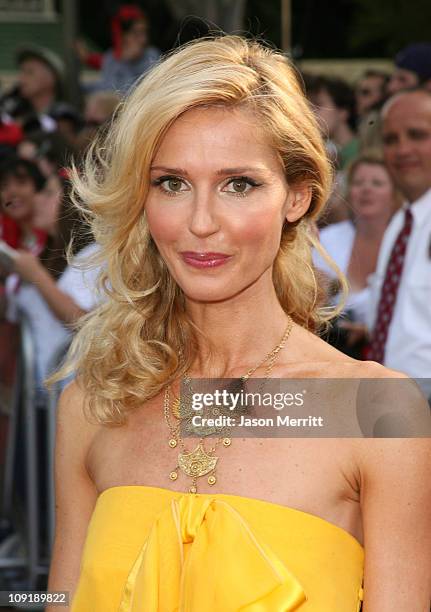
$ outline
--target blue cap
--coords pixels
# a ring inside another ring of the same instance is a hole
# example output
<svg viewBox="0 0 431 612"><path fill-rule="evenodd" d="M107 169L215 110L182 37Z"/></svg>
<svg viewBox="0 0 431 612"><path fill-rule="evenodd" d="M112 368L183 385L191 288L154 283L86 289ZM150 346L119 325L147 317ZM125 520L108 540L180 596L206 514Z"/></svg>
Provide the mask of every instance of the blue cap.
<svg viewBox="0 0 431 612"><path fill-rule="evenodd" d="M407 46L400 50L395 57L395 65L399 68L411 71L417 74L422 79L426 80L431 78L431 43L423 42L421 43L414 43Z"/></svg>

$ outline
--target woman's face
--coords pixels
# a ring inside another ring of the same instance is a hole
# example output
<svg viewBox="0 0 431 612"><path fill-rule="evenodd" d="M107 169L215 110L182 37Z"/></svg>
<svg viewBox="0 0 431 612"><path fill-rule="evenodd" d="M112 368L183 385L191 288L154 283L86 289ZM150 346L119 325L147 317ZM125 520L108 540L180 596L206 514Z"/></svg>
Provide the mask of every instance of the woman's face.
<svg viewBox="0 0 431 612"><path fill-rule="evenodd" d="M299 212L294 193L287 185L283 166L274 149L267 141L255 117L246 111L212 108L188 110L169 128L154 158L151 168L151 184L145 207L150 232L172 276L190 300L201 302L212 302L226 300L255 286L267 289L272 282L272 266L279 248L282 226L286 216L291 222L303 214L308 206L303 198L303 208Z"/></svg>
<svg viewBox="0 0 431 612"><path fill-rule="evenodd" d="M38 195L35 200L33 223L35 227L44 231L51 235L54 235L57 227L59 212L63 191L60 179L53 174L47 181L43 190Z"/></svg>
<svg viewBox="0 0 431 612"><path fill-rule="evenodd" d="M31 223L34 213L34 208L37 191L33 180L24 170L18 169L15 175L10 175L6 177L0 186L0 191L1 209L5 214L18 223Z"/></svg>
<svg viewBox="0 0 431 612"><path fill-rule="evenodd" d="M350 203L356 217L369 217L380 216L383 214L390 214L394 206L394 194L393 185L387 170L380 164L362 163L357 166L352 177L349 191L350 195Z"/></svg>

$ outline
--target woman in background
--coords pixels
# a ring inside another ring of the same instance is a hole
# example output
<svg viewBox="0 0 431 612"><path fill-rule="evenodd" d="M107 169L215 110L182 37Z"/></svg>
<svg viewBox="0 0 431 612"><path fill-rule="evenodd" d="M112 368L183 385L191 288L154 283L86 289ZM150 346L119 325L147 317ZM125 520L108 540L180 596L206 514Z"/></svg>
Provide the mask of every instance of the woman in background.
<svg viewBox="0 0 431 612"><path fill-rule="evenodd" d="M332 260L346 277L349 284L349 292L343 313L338 322L342 328L346 319L354 323L364 324L369 300L369 290L367 286L367 278L375 271L379 250L383 235L391 217L401 202L381 155L375 152L361 154L351 165L347 177L347 198L350 215L348 220L329 225L319 231L320 242ZM332 300L336 303L340 300L340 286L333 268L315 250L314 255L314 264L330 278L329 291ZM341 350L350 351L352 356L359 358L362 345L349 344L349 340L337 328L330 339ZM353 331L350 340L356 339Z"/></svg>
<svg viewBox="0 0 431 612"><path fill-rule="evenodd" d="M46 233L40 229L35 229L33 221L37 199L45 184L45 178L36 164L13 155L3 160L0 166L0 239L12 248L25 250L36 256L42 252L46 241ZM16 362L16 358L18 343L18 327L6 319L7 300L6 291L6 280L10 272L10 265L0 266L0 406L4 406L6 412L11 401ZM9 290L18 291L18 283L13 288L9 286Z"/></svg>
<svg viewBox="0 0 431 612"><path fill-rule="evenodd" d="M46 392L43 387L43 382L50 372L55 354L70 338L70 331L77 319L93 307L97 301L95 282L96 270L84 275L83 271L68 265L66 251L73 236L73 256L82 257L92 254L96 249L92 235L76 208L72 207L69 196L70 184L63 174L50 176L44 188L40 193L34 208L33 225L49 237L42 252L37 256L29 252L18 250L13 273L8 276L6 283L7 317L11 322L19 320L20 312L24 314L30 322L35 344L36 373L39 401L46 401Z"/></svg>
<svg viewBox="0 0 431 612"><path fill-rule="evenodd" d="M36 200L38 195L45 186L45 178L36 164L31 161L12 156L3 161L0 167L0 238L8 243L10 247L25 249L37 255L41 252L45 244L46 234L42 231L34 227L33 220Z"/></svg>

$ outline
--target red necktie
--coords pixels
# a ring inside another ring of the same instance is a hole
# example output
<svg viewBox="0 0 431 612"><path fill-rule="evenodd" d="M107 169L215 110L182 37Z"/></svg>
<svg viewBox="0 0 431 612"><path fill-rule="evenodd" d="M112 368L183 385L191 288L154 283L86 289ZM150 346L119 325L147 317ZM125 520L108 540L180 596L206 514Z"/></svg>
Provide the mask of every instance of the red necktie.
<svg viewBox="0 0 431 612"><path fill-rule="evenodd" d="M388 334L389 327L392 317L396 301L397 293L402 273L406 251L408 239L412 229L413 218L410 207L405 209L405 215L404 224L396 239L391 252L386 269L384 281L381 290L377 313L376 321L373 332L370 348L367 354L367 359L382 363L384 360L385 346Z"/></svg>

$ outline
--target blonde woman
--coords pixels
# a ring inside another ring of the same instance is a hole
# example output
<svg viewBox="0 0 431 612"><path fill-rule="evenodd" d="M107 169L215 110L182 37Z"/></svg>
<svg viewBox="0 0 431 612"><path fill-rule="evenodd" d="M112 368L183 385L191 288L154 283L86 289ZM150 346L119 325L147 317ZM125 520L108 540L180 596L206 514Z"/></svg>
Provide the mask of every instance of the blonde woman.
<svg viewBox="0 0 431 612"><path fill-rule="evenodd" d="M423 440L383 440L223 436L207 439L180 438L176 425L180 379L212 378L314 378L405 377L374 362L360 363L329 346L316 334L334 313L323 310L312 267L311 246L317 242L310 228L324 208L331 183L331 173L319 131L291 66L282 55L235 35L195 41L171 54L148 74L125 101L105 142L88 155L85 172L75 178L76 199L88 210L104 264L102 282L108 297L100 308L85 317L70 354L78 379L65 390L59 404L55 467L57 506L56 533L48 589L69 591L72 612L217 612L250 611L358 612L363 600L365 612L424 612L429 600L431 555L429 445Z"/></svg>

